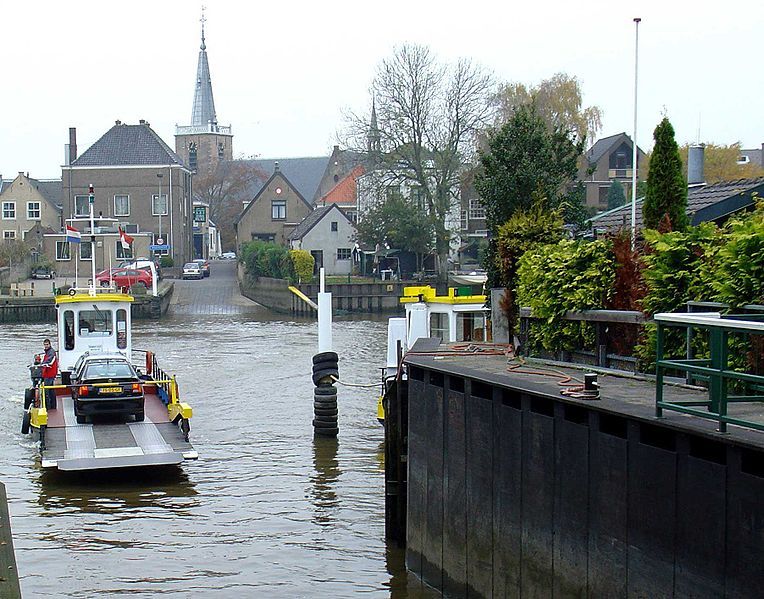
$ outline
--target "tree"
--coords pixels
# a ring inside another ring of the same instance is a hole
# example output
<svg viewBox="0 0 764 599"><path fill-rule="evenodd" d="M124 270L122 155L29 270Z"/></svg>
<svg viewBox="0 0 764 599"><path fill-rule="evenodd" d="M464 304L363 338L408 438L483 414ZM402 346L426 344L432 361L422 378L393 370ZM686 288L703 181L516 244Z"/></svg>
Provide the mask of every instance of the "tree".
<svg viewBox="0 0 764 599"><path fill-rule="evenodd" d="M608 190L607 201L607 208L610 210L621 206L626 203L626 199L624 189L620 182L617 180L613 180Z"/></svg>
<svg viewBox="0 0 764 599"><path fill-rule="evenodd" d="M584 148L584 140L575 140L567 130L557 127L550 130L533 104L519 106L512 114L508 122L489 137L488 151L480 155L481 171L476 175L475 186L485 205L488 229L494 233L517 209L527 210L532 206L534 197L541 198L542 208L549 210L564 207L565 202L573 204L576 198L569 200L571 188L577 177L577 161Z"/></svg>
<svg viewBox="0 0 764 599"><path fill-rule="evenodd" d="M521 83L507 83L500 88L494 99L498 112L498 124L506 123L520 106L534 104L538 113L546 124L549 130L557 128L570 130L577 141L593 139L601 129L602 110L598 106L582 107L582 94L579 80L564 73L557 73L553 77L541 81L538 85L528 87Z"/></svg>
<svg viewBox="0 0 764 599"><path fill-rule="evenodd" d="M356 225L356 239L365 245L374 246L388 244L391 248L395 248L413 252L417 255L418 268L421 268L421 257L432 250L435 228L432 219L422 210L407 199L399 196L395 196L377 204L368 211Z"/></svg>
<svg viewBox="0 0 764 599"><path fill-rule="evenodd" d="M194 186L195 194L203 201L209 204L209 217L218 227L221 237L222 247L227 250L235 249L235 232L232 224L241 211L244 202L252 199L251 195L253 185L258 181L266 181L269 176L246 160L235 160L231 161L220 162L215 170L205 175L196 175L194 179Z"/></svg>
<svg viewBox="0 0 764 599"><path fill-rule="evenodd" d="M372 84L375 112L378 118L379 151L370 156L380 184L402 180L409 186L417 186L433 226L441 280L447 279L447 262L453 232L451 226L454 211L458 209L460 175L474 153L476 136L490 121L491 112L490 99L494 91L492 78L480 68L464 58L451 65L440 63L426 46L407 44L395 49L391 57L382 61ZM373 124L371 120L350 114L348 118L350 131L356 145L365 148L368 134Z"/></svg>
<svg viewBox="0 0 764 599"><path fill-rule="evenodd" d="M654 229L682 231L688 227L687 206L687 184L682 172L682 163L673 127L666 116L654 130L655 144L651 155L645 199L643 205L643 221L646 228Z"/></svg>
<svg viewBox="0 0 764 599"><path fill-rule="evenodd" d="M704 176L705 182L711 184L723 181L732 181L740 179L759 177L764 176L764 168L754 163L738 163L741 153L741 144L738 142L727 145L708 143L704 144ZM687 176L689 144L685 144L679 150L683 165L683 175Z"/></svg>

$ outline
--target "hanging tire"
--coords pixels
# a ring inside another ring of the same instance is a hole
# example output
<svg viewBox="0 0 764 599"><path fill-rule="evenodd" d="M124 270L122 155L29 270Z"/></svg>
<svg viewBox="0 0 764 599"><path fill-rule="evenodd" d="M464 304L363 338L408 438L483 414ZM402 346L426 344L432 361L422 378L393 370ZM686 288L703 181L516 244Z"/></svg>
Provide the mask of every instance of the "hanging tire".
<svg viewBox="0 0 764 599"><path fill-rule="evenodd" d="M335 361L323 361L313 365L312 373L315 373L321 370L326 369L338 369L338 363Z"/></svg>
<svg viewBox="0 0 764 599"><path fill-rule="evenodd" d="M25 435L29 433L30 431L31 419L31 415L29 411L28 411L23 414L21 429L21 433Z"/></svg>
<svg viewBox="0 0 764 599"><path fill-rule="evenodd" d="M319 386L322 381L330 382L333 380L329 377L338 377L338 369L327 368L313 373L312 380L313 378L314 385Z"/></svg>
<svg viewBox="0 0 764 599"><path fill-rule="evenodd" d="M328 408L314 408L314 414L316 418L336 418L338 415L338 411L336 408L332 409Z"/></svg>
<svg viewBox="0 0 764 599"><path fill-rule="evenodd" d="M322 385L314 388L314 396L337 396L337 390L335 386L331 385Z"/></svg>
<svg viewBox="0 0 764 599"><path fill-rule="evenodd" d="M331 351L326 352L322 352L314 355L312 359L314 364L325 361L332 361L336 363L338 360L338 353Z"/></svg>
<svg viewBox="0 0 764 599"><path fill-rule="evenodd" d="M321 410L337 410L337 402L314 402L314 411Z"/></svg>
<svg viewBox="0 0 764 599"><path fill-rule="evenodd" d="M313 424L314 428L337 428L337 420L335 419L329 421L314 419Z"/></svg>
<svg viewBox="0 0 764 599"><path fill-rule="evenodd" d="M24 409L27 410L31 406L35 399L35 388L27 388L25 390L24 405Z"/></svg>

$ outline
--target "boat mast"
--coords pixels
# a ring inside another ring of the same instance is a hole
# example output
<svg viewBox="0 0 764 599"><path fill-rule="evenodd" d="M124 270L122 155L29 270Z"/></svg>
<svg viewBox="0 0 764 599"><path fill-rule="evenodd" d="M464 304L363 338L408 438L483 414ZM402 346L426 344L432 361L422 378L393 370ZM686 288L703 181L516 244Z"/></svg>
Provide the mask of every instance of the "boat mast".
<svg viewBox="0 0 764 599"><path fill-rule="evenodd" d="M93 184L89 184L89 210L91 233L91 278L90 282L89 295L94 297L96 294L95 280L96 274L95 255L96 243L94 219L94 188Z"/></svg>

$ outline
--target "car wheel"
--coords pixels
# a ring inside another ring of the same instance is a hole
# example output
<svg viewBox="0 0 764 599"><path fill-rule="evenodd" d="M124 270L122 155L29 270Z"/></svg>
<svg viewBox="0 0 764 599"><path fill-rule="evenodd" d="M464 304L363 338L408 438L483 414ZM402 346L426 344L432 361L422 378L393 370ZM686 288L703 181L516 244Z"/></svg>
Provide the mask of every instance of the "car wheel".
<svg viewBox="0 0 764 599"><path fill-rule="evenodd" d="M77 424L86 424L87 420L87 417L84 415L76 415L76 420Z"/></svg>
<svg viewBox="0 0 764 599"><path fill-rule="evenodd" d="M135 421L138 422L143 422L145 419L145 411L140 411L135 414Z"/></svg>

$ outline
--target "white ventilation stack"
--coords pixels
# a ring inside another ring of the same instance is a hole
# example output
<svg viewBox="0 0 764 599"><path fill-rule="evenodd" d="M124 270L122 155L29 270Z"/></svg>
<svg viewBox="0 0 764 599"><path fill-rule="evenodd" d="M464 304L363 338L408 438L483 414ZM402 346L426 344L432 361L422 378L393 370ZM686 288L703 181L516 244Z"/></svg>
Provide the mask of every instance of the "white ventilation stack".
<svg viewBox="0 0 764 599"><path fill-rule="evenodd" d="M688 185L699 185L705 183L704 172L704 144L697 144L689 146L688 155Z"/></svg>

